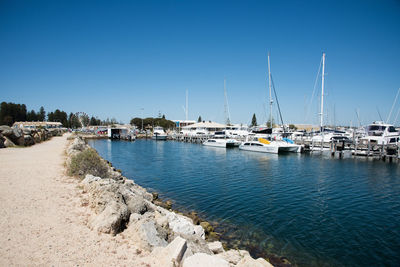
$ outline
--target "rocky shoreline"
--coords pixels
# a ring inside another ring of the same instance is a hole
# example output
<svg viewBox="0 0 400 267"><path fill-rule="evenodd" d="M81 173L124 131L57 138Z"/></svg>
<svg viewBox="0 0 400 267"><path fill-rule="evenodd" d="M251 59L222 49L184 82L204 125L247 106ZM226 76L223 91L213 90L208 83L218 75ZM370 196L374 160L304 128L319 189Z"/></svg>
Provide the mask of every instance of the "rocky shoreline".
<svg viewBox="0 0 400 267"><path fill-rule="evenodd" d="M118 235L134 241L137 247L151 253L143 258L143 262L151 266L191 267L200 266L232 266L244 267L249 266L260 266L268 267L273 266L263 258L253 259L247 251L234 249L225 250L220 241L207 242L206 237L212 233L212 226L206 222L200 222L195 213L190 218L171 210L170 203L159 201L157 194L151 194L131 180L123 176L102 158L103 165L107 166L107 172L101 177L90 174L85 174L79 185L84 196L82 205L87 205L94 211L94 215L89 218L87 224L92 230L113 235ZM72 163L74 158L83 152L91 149L81 138L75 137L68 146L66 150L68 156L67 161L67 169Z"/></svg>
<svg viewBox="0 0 400 267"><path fill-rule="evenodd" d="M0 148L12 147L23 146L30 146L47 140L54 136L61 136L65 131L56 128L52 129L26 129L12 128L6 125L0 125Z"/></svg>

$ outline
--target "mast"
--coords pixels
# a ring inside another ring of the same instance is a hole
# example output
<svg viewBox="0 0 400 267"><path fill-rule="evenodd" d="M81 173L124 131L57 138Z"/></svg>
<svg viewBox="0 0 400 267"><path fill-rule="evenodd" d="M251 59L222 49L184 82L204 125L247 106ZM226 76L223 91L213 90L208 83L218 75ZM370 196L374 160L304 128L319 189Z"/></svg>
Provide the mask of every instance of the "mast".
<svg viewBox="0 0 400 267"><path fill-rule="evenodd" d="M230 125L230 115L228 101L227 97L226 84L226 79L224 76L224 94L225 100L224 105L225 103L224 107L226 122L227 125Z"/></svg>
<svg viewBox="0 0 400 267"><path fill-rule="evenodd" d="M324 99L324 81L325 71L324 73L325 67L325 53L323 53L322 60L322 80L321 103L320 120L320 124L321 132L323 129L323 117Z"/></svg>
<svg viewBox="0 0 400 267"><path fill-rule="evenodd" d="M269 94L270 110L270 126L272 130L273 126L272 119L273 119L272 114L272 107L273 103L272 96L272 88L271 79L270 62L270 54L268 51L268 72L269 88Z"/></svg>

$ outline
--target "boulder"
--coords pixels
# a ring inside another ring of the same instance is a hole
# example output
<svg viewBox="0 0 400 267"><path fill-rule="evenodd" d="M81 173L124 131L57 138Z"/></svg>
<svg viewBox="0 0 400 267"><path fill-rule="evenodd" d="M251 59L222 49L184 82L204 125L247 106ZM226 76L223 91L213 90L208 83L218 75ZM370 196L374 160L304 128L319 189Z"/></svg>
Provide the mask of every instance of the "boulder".
<svg viewBox="0 0 400 267"><path fill-rule="evenodd" d="M183 261L183 263L182 267L228 267L230 266L228 262L223 259L216 256L213 256L202 253L197 253L187 258Z"/></svg>
<svg viewBox="0 0 400 267"><path fill-rule="evenodd" d="M273 267L273 265L272 265L264 259L263 258L253 259L251 256L247 255L241 259L237 264L236 267Z"/></svg>
<svg viewBox="0 0 400 267"><path fill-rule="evenodd" d="M148 208L145 201L142 197L136 195L131 192L125 192L127 191L126 189L124 194L123 192L124 199L130 213L134 213L143 214L148 210Z"/></svg>
<svg viewBox="0 0 400 267"><path fill-rule="evenodd" d="M215 254L223 253L225 251L223 247L221 242L217 241L213 241L215 242L208 243L208 248Z"/></svg>
<svg viewBox="0 0 400 267"><path fill-rule="evenodd" d="M42 133L39 132L37 132L33 134L33 138L35 142L36 143L40 143L42 141L41 138L40 134Z"/></svg>
<svg viewBox="0 0 400 267"><path fill-rule="evenodd" d="M165 247L169 244L166 240L168 235L167 231L163 228L157 225L154 220L151 216L150 212L148 212L144 215L143 215L136 220L132 218L129 223L127 228L124 232L124 235L129 239L134 241L137 246L144 250L151 251L155 247Z"/></svg>
<svg viewBox="0 0 400 267"><path fill-rule="evenodd" d="M1 133L0 134L0 148L5 148L4 141L5 143L5 139Z"/></svg>
<svg viewBox="0 0 400 267"><path fill-rule="evenodd" d="M14 147L16 146L9 138L4 136L5 141L4 142L4 146L7 147Z"/></svg>
<svg viewBox="0 0 400 267"><path fill-rule="evenodd" d="M164 247L155 247L152 252L147 259L143 260L149 265L146 266L163 267L176 267L180 266L181 261L185 258L182 258L187 250L186 240L180 237L176 237L168 246Z"/></svg>
<svg viewBox="0 0 400 267"><path fill-rule="evenodd" d="M35 144L35 142L32 136L27 134L28 135L24 135L24 146L30 146Z"/></svg>
<svg viewBox="0 0 400 267"><path fill-rule="evenodd" d="M170 212L166 211L166 216L171 230L176 233L186 235L196 235L204 239L205 237L204 231L201 227L193 225L193 224L190 219L184 216Z"/></svg>
<svg viewBox="0 0 400 267"><path fill-rule="evenodd" d="M22 130L14 128L13 130L13 134L11 136L10 134L10 139L16 144L20 146L23 146L25 142L24 137Z"/></svg>
<svg viewBox="0 0 400 267"><path fill-rule="evenodd" d="M35 133L35 131L31 129L23 128L22 131L23 135L31 135Z"/></svg>
<svg viewBox="0 0 400 267"><path fill-rule="evenodd" d="M129 213L126 205L120 202L112 201L107 203L103 211L89 221L89 226L90 228L99 232L115 235L125 228L125 226L128 221L129 217Z"/></svg>
<svg viewBox="0 0 400 267"><path fill-rule="evenodd" d="M0 128L0 133L4 136L8 136L12 134L12 128L6 125L1 125Z"/></svg>
<svg viewBox="0 0 400 267"><path fill-rule="evenodd" d="M229 250L219 254L217 254L217 256L222 258L229 262L230 263L235 265L239 263L245 256L250 256L249 252L244 250L237 250L231 249Z"/></svg>

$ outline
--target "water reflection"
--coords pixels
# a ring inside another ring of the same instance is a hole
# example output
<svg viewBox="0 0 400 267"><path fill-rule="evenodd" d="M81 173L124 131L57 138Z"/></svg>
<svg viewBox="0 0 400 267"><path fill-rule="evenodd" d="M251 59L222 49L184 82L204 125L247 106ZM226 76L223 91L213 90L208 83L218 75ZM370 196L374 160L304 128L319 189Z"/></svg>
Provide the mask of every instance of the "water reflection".
<svg viewBox="0 0 400 267"><path fill-rule="evenodd" d="M345 157L341 159L333 158L329 155L303 154L274 155L229 149L212 148L194 144L171 142L161 142L138 140L132 143L97 140L89 143L104 157L112 161L115 167L123 170L124 175L133 178L137 183L157 191L164 197L173 199L176 207L188 210L194 209L209 220L219 222L217 229L223 233L222 239L229 242L232 247L247 248L255 255L264 255L271 253L287 256L291 262L301 266L368 266L372 260L382 265L393 266L400 262L398 251L400 240L400 173L398 165L368 160L361 160Z"/></svg>

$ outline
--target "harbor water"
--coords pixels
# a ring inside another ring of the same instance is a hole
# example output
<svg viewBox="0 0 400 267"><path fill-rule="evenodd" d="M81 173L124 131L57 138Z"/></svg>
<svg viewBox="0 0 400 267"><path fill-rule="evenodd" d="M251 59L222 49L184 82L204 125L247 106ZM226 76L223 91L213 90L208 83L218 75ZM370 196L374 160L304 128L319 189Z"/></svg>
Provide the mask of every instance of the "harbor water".
<svg viewBox="0 0 400 267"><path fill-rule="evenodd" d="M337 159L317 154L291 154L279 155L240 151L239 149L227 149L207 147L195 144L166 141L138 140L133 142L102 140L88 140L89 144L104 158L108 160L127 177L151 191L157 191L162 198L174 200L174 208L184 211L197 211L201 217L218 224L217 231L222 233L222 241L228 242L230 246L249 250L253 256L264 256L274 254L286 257L295 266L400 266L400 168L398 164L351 158Z"/></svg>

